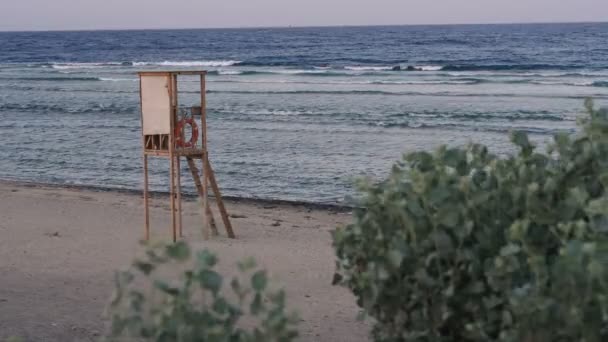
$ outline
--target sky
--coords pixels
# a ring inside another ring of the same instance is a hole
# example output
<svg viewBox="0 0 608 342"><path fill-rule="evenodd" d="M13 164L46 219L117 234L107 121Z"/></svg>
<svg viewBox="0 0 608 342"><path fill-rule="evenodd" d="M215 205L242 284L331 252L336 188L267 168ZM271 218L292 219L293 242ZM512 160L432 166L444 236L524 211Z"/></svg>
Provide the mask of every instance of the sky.
<svg viewBox="0 0 608 342"><path fill-rule="evenodd" d="M457 24L468 23L572 22L593 21L608 21L608 0L0 0L0 31L25 30L131 29L152 28L195 28L297 26L373 25Z"/></svg>

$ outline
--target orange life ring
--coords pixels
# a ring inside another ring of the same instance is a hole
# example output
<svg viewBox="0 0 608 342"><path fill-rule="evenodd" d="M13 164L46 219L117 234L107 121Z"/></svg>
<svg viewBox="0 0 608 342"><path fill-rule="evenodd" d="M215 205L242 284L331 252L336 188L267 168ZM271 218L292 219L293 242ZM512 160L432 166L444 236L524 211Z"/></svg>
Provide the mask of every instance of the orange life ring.
<svg viewBox="0 0 608 342"><path fill-rule="evenodd" d="M196 146L198 139L199 134L197 125L195 121L190 117L186 117L177 122L175 129L176 145L179 147L183 147L190 148ZM190 125L191 129L191 136L189 141L184 141L184 136L183 131L186 124Z"/></svg>

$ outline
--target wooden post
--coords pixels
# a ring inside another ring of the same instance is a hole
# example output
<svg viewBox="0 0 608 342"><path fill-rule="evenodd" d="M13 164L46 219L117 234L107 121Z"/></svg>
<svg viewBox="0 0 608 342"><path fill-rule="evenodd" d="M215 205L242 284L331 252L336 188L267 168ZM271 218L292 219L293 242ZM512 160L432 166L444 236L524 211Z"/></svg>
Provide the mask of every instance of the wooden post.
<svg viewBox="0 0 608 342"><path fill-rule="evenodd" d="M175 177L174 173L175 165L175 159L171 150L170 153L170 204L171 218L171 222L172 238L175 243L177 239L176 232L176 227L175 204ZM172 138L169 139L173 142Z"/></svg>
<svg viewBox="0 0 608 342"><path fill-rule="evenodd" d="M215 195L215 199L217 203L227 234L229 238L236 238L234 233L226 210L224 205L220 191L215 178L214 172L208 159L206 159L205 164L207 165L208 175L208 180L210 183L213 191Z"/></svg>
<svg viewBox="0 0 608 342"><path fill-rule="evenodd" d="M177 219L178 235L180 238L183 237L182 220L182 212L181 185L181 174L180 157L179 154L176 158L176 170L177 192Z"/></svg>
<svg viewBox="0 0 608 342"><path fill-rule="evenodd" d="M148 158L144 150L143 155L144 178L144 188L143 192L144 200L144 214L145 220L144 218L145 234L145 240L148 241L150 237L149 212L148 186Z"/></svg>
<svg viewBox="0 0 608 342"><path fill-rule="evenodd" d="M201 142L202 154L201 158L202 164L202 179L205 180L208 173L206 166L205 160L207 157L207 136L206 113L206 90L205 77L202 73L200 76L200 85L201 107ZM205 239L209 239L210 218L205 209L209 206L208 201L208 187L206 181L202 181L202 204L204 216L203 229L203 235Z"/></svg>
<svg viewBox="0 0 608 342"><path fill-rule="evenodd" d="M144 220L145 240L148 241L150 237L149 212L148 186L148 157L146 154L146 148L147 144L146 141L146 137L142 128L142 144L143 142L142 151L143 157L144 179L144 188L143 192L144 200ZM142 80L140 74L139 79L140 105L142 102ZM143 109L140 113L140 121L143 127Z"/></svg>
<svg viewBox="0 0 608 342"><path fill-rule="evenodd" d="M171 218L172 238L175 243L177 240L176 221L175 204L175 139L173 134L175 127L175 119L177 106L176 91L176 75L170 74L169 93L171 99L170 122L169 147L170 169L170 202Z"/></svg>
<svg viewBox="0 0 608 342"><path fill-rule="evenodd" d="M198 193L202 200L203 194L202 184L201 181L201 177L192 157L187 157L187 162L190 170ZM215 221L209 204L208 202L206 207L200 207L205 209L206 215L208 215L210 219L211 230L214 235L219 235Z"/></svg>
<svg viewBox="0 0 608 342"><path fill-rule="evenodd" d="M201 107L201 122L202 138L201 136L202 144L202 148L205 153L204 157L207 157L207 134L206 111L206 84L205 75L201 73L200 78L200 85Z"/></svg>

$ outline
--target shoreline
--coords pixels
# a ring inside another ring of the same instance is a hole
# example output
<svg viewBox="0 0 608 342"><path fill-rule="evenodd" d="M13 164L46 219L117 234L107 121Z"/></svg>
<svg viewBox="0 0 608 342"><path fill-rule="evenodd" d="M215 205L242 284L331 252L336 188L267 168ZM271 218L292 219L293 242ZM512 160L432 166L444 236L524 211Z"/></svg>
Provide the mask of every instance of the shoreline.
<svg viewBox="0 0 608 342"><path fill-rule="evenodd" d="M339 213L351 212L356 207L345 204L322 203L292 200L271 199L233 196L222 196L223 200L230 203L235 203L262 206L262 207L275 206L301 207L307 209L329 211ZM130 189L89 185L64 184L4 179L0 178L0 185L8 185L26 188L43 189L61 189L85 191L104 193L111 193L138 196L143 197L143 190ZM169 191L149 191L150 198L169 198ZM197 194L182 192L182 199L185 201L193 201L199 198ZM211 194L210 199L215 198Z"/></svg>

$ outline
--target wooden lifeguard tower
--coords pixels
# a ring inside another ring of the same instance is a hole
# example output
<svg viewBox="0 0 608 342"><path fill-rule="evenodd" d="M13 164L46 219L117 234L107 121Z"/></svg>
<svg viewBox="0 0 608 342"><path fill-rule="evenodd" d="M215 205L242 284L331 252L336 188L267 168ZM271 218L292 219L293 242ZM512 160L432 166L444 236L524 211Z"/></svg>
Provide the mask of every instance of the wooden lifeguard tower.
<svg viewBox="0 0 608 342"><path fill-rule="evenodd" d="M214 236L218 233L208 199L208 190L210 184L228 237L235 238L233 230L219 190L215 176L208 157L207 140L205 71L147 71L139 72L143 152L144 182L145 240L150 238L149 198L148 187L148 158L153 156L166 158L170 159L170 194L171 228L173 241L182 236L182 210L181 187L181 157L185 158L202 204L201 211L203 218L203 235L205 239L209 239L209 230L212 229ZM196 77L200 82L200 104L188 107L179 107L178 100L178 76ZM200 138L197 124L194 117L200 114ZM195 163L199 159L202 167L201 175ZM186 137L186 127L190 127L189 141Z"/></svg>

